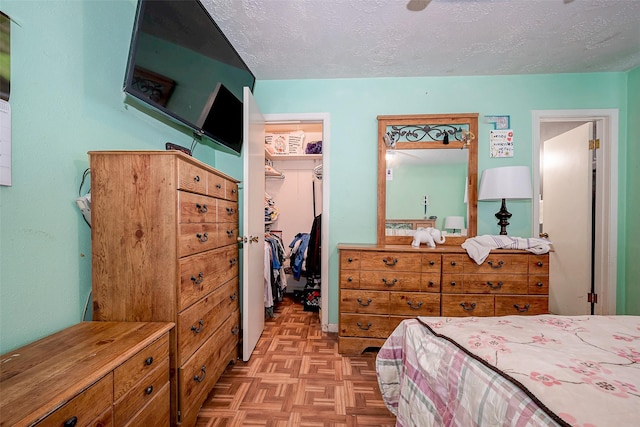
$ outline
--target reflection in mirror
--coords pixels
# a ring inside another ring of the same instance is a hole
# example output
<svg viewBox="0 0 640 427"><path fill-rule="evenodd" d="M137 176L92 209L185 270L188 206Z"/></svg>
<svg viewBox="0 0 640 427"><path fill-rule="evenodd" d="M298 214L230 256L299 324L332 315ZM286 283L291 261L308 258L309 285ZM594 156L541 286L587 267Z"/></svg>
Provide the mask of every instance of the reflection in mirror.
<svg viewBox="0 0 640 427"><path fill-rule="evenodd" d="M469 149L419 149L395 150L391 149L386 152L387 175L386 186L386 235L412 235L415 228L422 226L432 226L443 231L446 216L460 216L467 218L466 190ZM429 220L416 225L410 223L417 220Z"/></svg>

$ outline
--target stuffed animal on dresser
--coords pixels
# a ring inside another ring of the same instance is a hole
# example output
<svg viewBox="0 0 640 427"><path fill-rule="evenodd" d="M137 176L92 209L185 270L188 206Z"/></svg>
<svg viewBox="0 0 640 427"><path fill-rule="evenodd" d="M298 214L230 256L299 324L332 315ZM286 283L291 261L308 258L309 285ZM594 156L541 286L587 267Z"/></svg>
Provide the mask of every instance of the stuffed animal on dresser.
<svg viewBox="0 0 640 427"><path fill-rule="evenodd" d="M426 228L418 228L414 234L414 238L411 244L414 247L419 247L421 243L425 243L429 247L436 248L436 243L441 244L445 243L445 236L441 236L441 231L437 229L432 227Z"/></svg>

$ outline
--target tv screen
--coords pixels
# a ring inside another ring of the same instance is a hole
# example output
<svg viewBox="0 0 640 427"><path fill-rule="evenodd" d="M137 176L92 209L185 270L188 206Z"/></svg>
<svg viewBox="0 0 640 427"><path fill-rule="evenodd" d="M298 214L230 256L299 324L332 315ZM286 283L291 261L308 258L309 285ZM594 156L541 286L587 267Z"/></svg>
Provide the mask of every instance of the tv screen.
<svg viewBox="0 0 640 427"><path fill-rule="evenodd" d="M239 153L242 142L242 88L247 85L252 91L255 81L254 76L199 0L139 0L125 76L124 90L133 99L161 113L168 118L187 127L194 132L226 146ZM240 122L239 131L235 127Z"/></svg>

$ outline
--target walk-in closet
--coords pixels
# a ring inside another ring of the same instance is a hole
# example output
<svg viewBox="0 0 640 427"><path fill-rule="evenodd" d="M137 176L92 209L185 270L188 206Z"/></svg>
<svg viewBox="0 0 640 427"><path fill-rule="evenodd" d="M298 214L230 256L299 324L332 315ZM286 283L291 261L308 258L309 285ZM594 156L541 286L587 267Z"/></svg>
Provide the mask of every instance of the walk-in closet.
<svg viewBox="0 0 640 427"><path fill-rule="evenodd" d="M284 293L291 294L296 302L301 303L306 311L319 311L321 298L321 226L323 206L322 153L323 127L322 122L303 122L299 123L268 123L265 129L265 306L267 318L273 315L273 309L282 298Z"/></svg>

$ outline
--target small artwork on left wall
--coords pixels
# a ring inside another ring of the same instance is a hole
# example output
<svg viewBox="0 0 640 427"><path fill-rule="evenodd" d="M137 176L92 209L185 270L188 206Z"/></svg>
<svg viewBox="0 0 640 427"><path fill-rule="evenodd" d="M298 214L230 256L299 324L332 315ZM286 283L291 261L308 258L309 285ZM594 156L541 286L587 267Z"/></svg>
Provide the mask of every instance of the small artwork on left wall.
<svg viewBox="0 0 640 427"><path fill-rule="evenodd" d="M10 87L10 29L10 20L9 16L1 12L0 13L0 99L7 101L9 101Z"/></svg>
<svg viewBox="0 0 640 427"><path fill-rule="evenodd" d="M175 86L175 81L159 74L139 67L135 67L132 85L137 91L147 98L163 107L166 106Z"/></svg>

